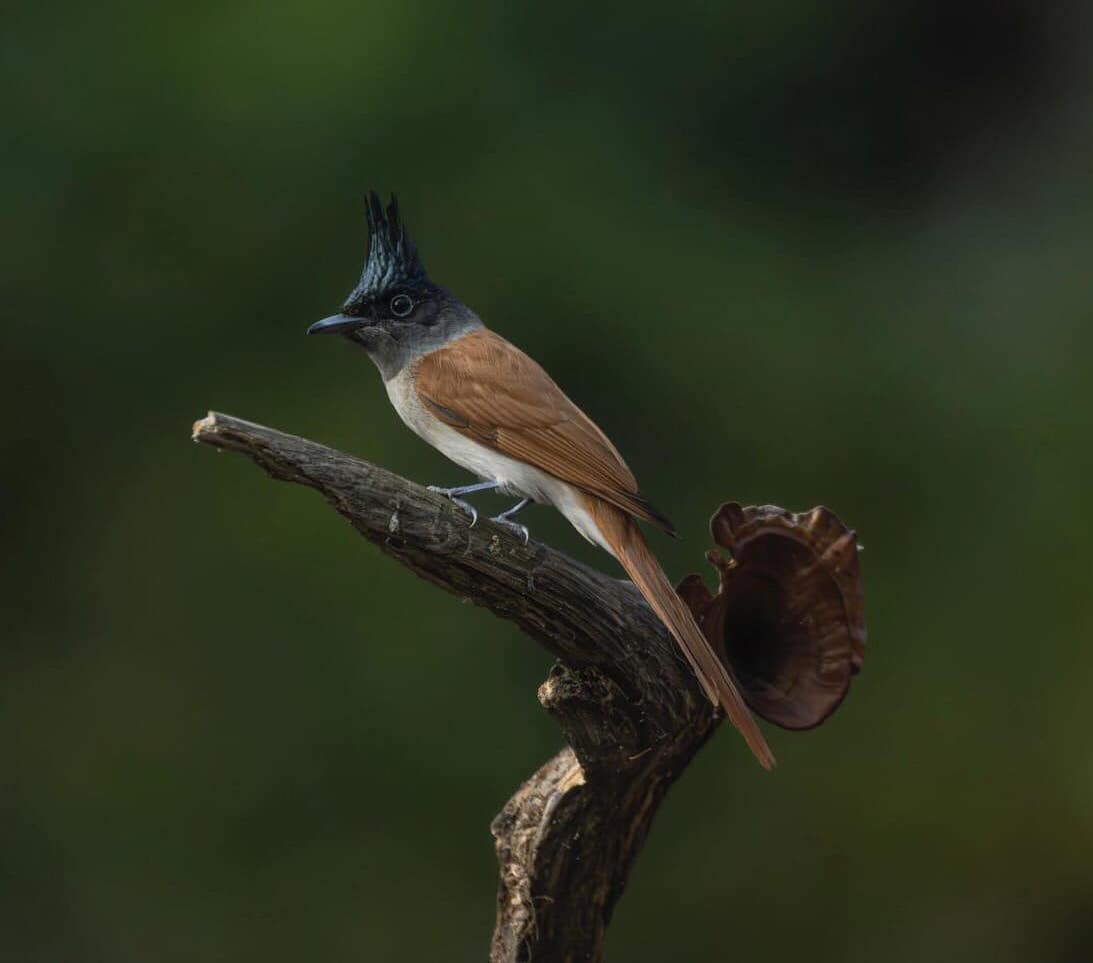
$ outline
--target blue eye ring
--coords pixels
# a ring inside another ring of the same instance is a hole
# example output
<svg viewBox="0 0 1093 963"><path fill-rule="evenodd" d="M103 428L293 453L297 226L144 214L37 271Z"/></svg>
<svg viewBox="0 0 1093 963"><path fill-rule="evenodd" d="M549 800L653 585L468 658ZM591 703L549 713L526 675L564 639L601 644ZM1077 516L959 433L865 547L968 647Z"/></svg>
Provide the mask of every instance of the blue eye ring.
<svg viewBox="0 0 1093 963"><path fill-rule="evenodd" d="M401 293L394 296L391 300L389 305L391 313L395 316L401 318L407 317L413 310L415 306L413 299L405 293Z"/></svg>

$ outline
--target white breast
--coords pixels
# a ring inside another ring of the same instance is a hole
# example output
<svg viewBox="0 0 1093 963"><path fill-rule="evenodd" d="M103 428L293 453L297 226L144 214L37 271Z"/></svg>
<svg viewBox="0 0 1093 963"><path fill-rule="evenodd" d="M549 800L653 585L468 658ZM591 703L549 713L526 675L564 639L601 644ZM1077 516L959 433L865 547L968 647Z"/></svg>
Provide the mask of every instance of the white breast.
<svg viewBox="0 0 1093 963"><path fill-rule="evenodd" d="M466 437L440 420L421 404L413 384L412 365L407 365L396 375L384 383L393 406L405 424L419 436L451 460L483 480L496 481L504 493L555 506L585 538L610 552L591 517L582 505L579 491L573 486L528 464L511 458Z"/></svg>

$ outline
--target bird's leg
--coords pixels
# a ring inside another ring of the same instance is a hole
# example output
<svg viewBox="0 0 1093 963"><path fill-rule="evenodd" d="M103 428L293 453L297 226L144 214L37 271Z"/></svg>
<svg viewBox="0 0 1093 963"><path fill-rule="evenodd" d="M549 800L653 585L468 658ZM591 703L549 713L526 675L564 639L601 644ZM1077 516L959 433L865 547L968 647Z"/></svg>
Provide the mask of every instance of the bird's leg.
<svg viewBox="0 0 1093 963"><path fill-rule="evenodd" d="M529 532L526 526L517 523L510 520L510 518L522 510L530 503L530 499L524 498L515 505L491 519L494 522L509 528L522 536L523 542L526 546L529 541Z"/></svg>
<svg viewBox="0 0 1093 963"><path fill-rule="evenodd" d="M478 518L478 513L474 506L463 500L461 496L477 492L494 490L499 487L499 483L495 481L484 481L479 483L451 488L429 485L427 490L443 495L465 511L471 516L470 528L474 526Z"/></svg>

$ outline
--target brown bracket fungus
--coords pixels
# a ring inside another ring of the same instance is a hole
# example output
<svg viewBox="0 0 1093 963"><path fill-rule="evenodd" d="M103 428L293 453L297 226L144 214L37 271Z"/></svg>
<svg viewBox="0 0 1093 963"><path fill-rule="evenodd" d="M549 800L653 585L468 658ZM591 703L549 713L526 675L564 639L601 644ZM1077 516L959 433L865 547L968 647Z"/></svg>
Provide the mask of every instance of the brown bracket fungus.
<svg viewBox="0 0 1093 963"><path fill-rule="evenodd" d="M728 560L715 548L706 555L720 575L718 594L712 596L697 573L684 578L678 589L721 658L729 665L749 705L761 717L784 728L801 731L819 725L838 707L863 663L866 633L856 534L823 506L798 514L773 506L744 507L729 501L710 520L714 541L732 555Z"/></svg>

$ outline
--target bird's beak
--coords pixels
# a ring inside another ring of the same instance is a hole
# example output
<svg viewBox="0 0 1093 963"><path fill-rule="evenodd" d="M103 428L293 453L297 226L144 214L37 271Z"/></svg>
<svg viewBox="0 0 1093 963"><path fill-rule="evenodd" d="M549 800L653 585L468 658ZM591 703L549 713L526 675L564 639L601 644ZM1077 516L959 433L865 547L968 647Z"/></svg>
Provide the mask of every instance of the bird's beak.
<svg viewBox="0 0 1093 963"><path fill-rule="evenodd" d="M311 325L307 330L308 335L318 334L347 333L365 326L372 322L370 318L353 317L342 314L338 314L323 319Z"/></svg>

